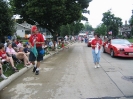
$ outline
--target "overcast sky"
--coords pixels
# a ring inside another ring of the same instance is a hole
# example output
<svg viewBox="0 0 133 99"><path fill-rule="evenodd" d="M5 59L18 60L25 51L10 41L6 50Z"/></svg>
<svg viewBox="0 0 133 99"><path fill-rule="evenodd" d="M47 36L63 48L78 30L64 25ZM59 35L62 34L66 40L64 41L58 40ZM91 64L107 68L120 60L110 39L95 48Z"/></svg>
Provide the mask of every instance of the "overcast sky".
<svg viewBox="0 0 133 99"><path fill-rule="evenodd" d="M88 19L88 21L93 28L94 28L101 23L102 23L101 18L102 20L103 14L102 16L103 13L108 11L110 8L113 15L114 13L115 17L119 17L121 18L123 23L125 23L126 19L128 21L130 18L132 14L133 6L133 0L92 0L92 2L90 2L88 9L89 11L90 9L90 15L84 14Z"/></svg>

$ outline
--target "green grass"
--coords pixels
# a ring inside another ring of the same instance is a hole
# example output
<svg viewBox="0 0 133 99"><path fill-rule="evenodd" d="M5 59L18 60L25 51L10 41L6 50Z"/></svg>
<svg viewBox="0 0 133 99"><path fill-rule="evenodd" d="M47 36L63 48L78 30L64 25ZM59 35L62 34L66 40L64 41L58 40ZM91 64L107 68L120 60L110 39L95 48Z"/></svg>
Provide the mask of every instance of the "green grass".
<svg viewBox="0 0 133 99"><path fill-rule="evenodd" d="M2 65L3 69L3 74L8 77L12 75L13 73L14 75L14 73L11 66L9 64L10 69L9 67L6 72L4 72L6 68L6 65ZM24 68L24 64L22 63L20 64L19 64L15 67L18 68L19 70L23 68ZM0 82L4 79L0 78Z"/></svg>
<svg viewBox="0 0 133 99"><path fill-rule="evenodd" d="M133 39L127 39L129 42L133 43Z"/></svg>
<svg viewBox="0 0 133 99"><path fill-rule="evenodd" d="M28 42L28 40L20 40L23 42Z"/></svg>

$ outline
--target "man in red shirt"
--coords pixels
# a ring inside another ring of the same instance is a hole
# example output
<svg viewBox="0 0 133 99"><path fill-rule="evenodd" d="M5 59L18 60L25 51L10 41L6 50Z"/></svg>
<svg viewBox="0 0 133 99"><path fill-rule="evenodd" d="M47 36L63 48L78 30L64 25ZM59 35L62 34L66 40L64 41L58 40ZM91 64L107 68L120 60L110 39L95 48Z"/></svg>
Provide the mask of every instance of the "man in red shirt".
<svg viewBox="0 0 133 99"><path fill-rule="evenodd" d="M39 33L37 27L36 26L32 26L31 31L32 33L29 39L29 45L31 46L31 50L34 46L36 46L37 53L38 53L37 57L36 57L34 52L31 51L29 57L29 62L30 60L33 65L34 65L33 72L35 72L36 75L40 74L39 73L40 61L44 59L43 58L44 51L42 47L42 44L44 44L44 39L41 33ZM35 66L35 60L37 60L37 64Z"/></svg>
<svg viewBox="0 0 133 99"><path fill-rule="evenodd" d="M102 46L102 41L99 36L99 35L95 33L94 35L95 39L93 39L91 44L92 50L93 59L95 66L95 68L100 67L99 65L100 57L100 50Z"/></svg>

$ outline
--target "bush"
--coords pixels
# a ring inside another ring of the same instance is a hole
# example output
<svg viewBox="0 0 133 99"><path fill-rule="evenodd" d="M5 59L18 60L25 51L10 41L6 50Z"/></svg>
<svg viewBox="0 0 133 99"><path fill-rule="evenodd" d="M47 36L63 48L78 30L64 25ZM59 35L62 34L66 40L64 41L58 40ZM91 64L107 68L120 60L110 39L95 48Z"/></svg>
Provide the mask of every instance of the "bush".
<svg viewBox="0 0 133 99"><path fill-rule="evenodd" d="M116 37L120 38L123 38L123 35L119 35Z"/></svg>
<svg viewBox="0 0 133 99"><path fill-rule="evenodd" d="M17 39L21 40L22 38L21 37L17 35Z"/></svg>

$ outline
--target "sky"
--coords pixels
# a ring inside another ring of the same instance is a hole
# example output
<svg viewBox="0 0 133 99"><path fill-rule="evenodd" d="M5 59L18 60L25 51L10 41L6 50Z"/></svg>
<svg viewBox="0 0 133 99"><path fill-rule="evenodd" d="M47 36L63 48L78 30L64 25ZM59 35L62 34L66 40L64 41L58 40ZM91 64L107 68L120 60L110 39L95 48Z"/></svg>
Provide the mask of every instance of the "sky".
<svg viewBox="0 0 133 99"><path fill-rule="evenodd" d="M90 14L82 14L88 18L88 21L91 26L92 25L93 28L96 28L98 24L99 26L99 24L103 22L101 21L103 17L102 13L103 15L103 13L108 11L110 8L113 15L114 13L115 17L118 17L122 19L123 24L125 24L126 19L127 21L128 22L131 17L133 8L133 0L92 0L89 4L88 10L90 11ZM82 21L82 23L85 23L85 21Z"/></svg>

